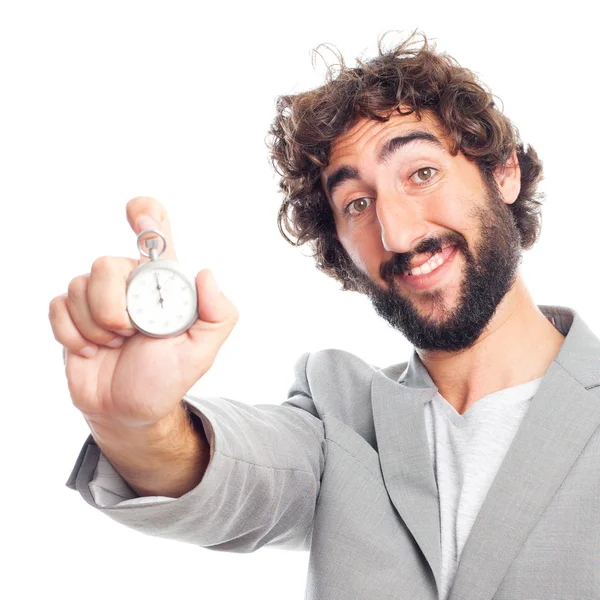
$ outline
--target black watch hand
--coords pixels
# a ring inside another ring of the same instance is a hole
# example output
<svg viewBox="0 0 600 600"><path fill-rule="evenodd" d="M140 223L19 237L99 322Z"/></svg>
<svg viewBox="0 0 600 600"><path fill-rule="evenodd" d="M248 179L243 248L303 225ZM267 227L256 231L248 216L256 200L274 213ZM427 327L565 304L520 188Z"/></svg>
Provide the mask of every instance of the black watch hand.
<svg viewBox="0 0 600 600"><path fill-rule="evenodd" d="M159 294L159 301L161 305L161 309L164 309L164 304L163 306L164 299L162 298L161 291L160 293L161 287L158 278L158 273L155 273L156 283L157 281L157 287Z"/></svg>

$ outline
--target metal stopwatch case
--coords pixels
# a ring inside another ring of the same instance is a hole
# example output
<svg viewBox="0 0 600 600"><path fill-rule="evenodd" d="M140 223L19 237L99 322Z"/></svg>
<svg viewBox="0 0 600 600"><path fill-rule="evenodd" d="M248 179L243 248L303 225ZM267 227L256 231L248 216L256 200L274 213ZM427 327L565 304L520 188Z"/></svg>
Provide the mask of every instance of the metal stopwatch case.
<svg viewBox="0 0 600 600"><path fill-rule="evenodd" d="M159 230L147 229L137 235L137 245L140 253L152 260L135 268L128 277L126 292L126 306L131 320L136 329L145 335L156 338L163 338L177 336L188 330L198 318L197 309L197 295L195 282L186 275L176 260L158 259L165 250L167 245L165 237ZM144 241L147 252L141 246L142 237L150 233L156 233L163 241L162 249L158 252L159 238L155 237Z"/></svg>

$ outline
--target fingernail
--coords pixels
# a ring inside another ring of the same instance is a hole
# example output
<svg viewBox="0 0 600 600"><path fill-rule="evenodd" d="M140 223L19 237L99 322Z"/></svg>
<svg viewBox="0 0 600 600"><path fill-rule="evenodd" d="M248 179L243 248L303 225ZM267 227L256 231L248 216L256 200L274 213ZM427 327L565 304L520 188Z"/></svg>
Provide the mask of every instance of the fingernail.
<svg viewBox="0 0 600 600"><path fill-rule="evenodd" d="M97 347L87 346L80 350L80 354L85 357L87 358L91 358L95 355L97 351Z"/></svg>
<svg viewBox="0 0 600 600"><path fill-rule="evenodd" d="M149 229L156 229L157 225L156 221L149 216L145 215L139 217L136 221L135 225L138 233L144 230Z"/></svg>
<svg viewBox="0 0 600 600"><path fill-rule="evenodd" d="M136 332L136 330L134 329L126 329L124 330L116 330L116 334L117 333L122 336L126 337L130 337L134 335Z"/></svg>
<svg viewBox="0 0 600 600"><path fill-rule="evenodd" d="M118 348L122 346L124 342L124 338L119 336L115 338L106 344L106 346L113 348Z"/></svg>

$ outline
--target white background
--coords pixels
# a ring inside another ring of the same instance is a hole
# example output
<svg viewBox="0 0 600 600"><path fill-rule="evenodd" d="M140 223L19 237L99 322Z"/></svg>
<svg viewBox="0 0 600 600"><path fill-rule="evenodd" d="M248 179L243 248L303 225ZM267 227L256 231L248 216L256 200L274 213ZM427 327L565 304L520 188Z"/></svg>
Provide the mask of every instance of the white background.
<svg viewBox="0 0 600 600"><path fill-rule="evenodd" d="M278 233L276 215L280 199L264 141L278 95L306 90L322 82L323 66L312 67L310 50L325 41L336 45L351 65L357 55L373 56L378 36L387 31L420 29L462 64L477 72L504 104L505 111L544 160L546 198L542 239L525 257L522 271L537 303L573 306L596 333L600 331L597 290L598 191L597 34L584 2L570 1L558 13L543 2L382 2L320 1L284 2L26 2L3 2L0 11L0 227L3 262L0 301L2 321L2 549L9 554L0 583L0 595L7 598L252 598L301 600L309 554L265 549L249 555L228 554L146 536L111 521L64 485L89 430L70 400L59 346L52 337L47 315L50 299L65 292L72 277L88 272L94 259L102 255L136 256L135 238L125 219L125 202L138 195L154 196L168 208L180 259L195 270L212 267L223 290L240 309L240 320L213 367L192 393L218 394L252 403L283 401L292 380L292 365L303 352L332 347L345 349L380 367L408 359L410 345L376 316L365 298L339 291L339 286L318 272L303 251L289 246Z"/></svg>

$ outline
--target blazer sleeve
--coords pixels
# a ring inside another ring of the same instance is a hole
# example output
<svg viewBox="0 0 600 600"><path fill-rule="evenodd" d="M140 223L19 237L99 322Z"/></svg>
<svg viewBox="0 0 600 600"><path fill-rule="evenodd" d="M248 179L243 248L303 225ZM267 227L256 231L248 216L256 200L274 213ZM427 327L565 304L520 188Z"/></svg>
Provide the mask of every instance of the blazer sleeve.
<svg viewBox="0 0 600 600"><path fill-rule="evenodd" d="M86 440L66 485L79 493L92 506L116 521L143 533L194 544L216 550L239 552L251 552L266 545L299 550L309 548L312 535L313 520L326 454L323 424L312 399L306 374L310 353L305 353L295 364L295 380L289 391L287 401L280 405L250 405L224 398L198 398L186 395L184 400L190 411L200 419L210 443L211 457L202 481L193 489L179 498L157 497L139 497L120 476L102 453L91 435Z"/></svg>

